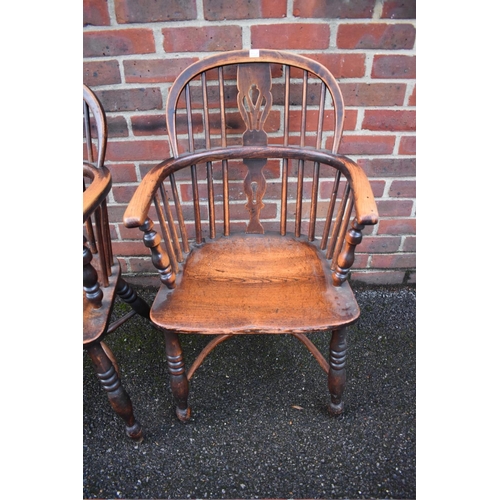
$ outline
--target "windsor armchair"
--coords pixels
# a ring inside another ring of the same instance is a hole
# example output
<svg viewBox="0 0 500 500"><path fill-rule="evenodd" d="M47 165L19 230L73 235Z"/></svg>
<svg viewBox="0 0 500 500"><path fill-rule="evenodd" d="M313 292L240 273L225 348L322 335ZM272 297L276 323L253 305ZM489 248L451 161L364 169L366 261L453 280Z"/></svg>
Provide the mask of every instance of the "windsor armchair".
<svg viewBox="0 0 500 500"><path fill-rule="evenodd" d="M123 217L127 228L139 227L162 281L151 310L151 321L164 331L168 369L178 418L183 422L191 417L188 402L189 380L211 350L220 343L239 334L292 334L309 349L327 375L331 415L343 412L342 396L345 385L346 327L356 321L360 312L347 278L364 226L376 224L378 216L371 188L364 171L353 161L337 153L342 133L345 110L338 83L324 66L303 56L269 50L232 51L200 60L183 71L171 86L166 105L167 128L172 156L151 169L139 185ZM186 373L178 334L196 334L213 336ZM322 331L332 331L328 362L307 335ZM352 210L355 214L349 227Z"/></svg>
<svg viewBox="0 0 500 500"><path fill-rule="evenodd" d="M107 125L103 108L94 93L84 85L83 90L85 147L83 166L83 221L84 225L83 246L83 347L88 353L98 377L107 395L113 409L125 422L127 435L135 441L142 441L142 431L139 422L135 419L130 398L121 383L117 362L112 352L102 339L137 313L149 320L150 307L130 286L121 276L120 264L113 256L106 200L112 181L110 172L104 165L107 136ZM116 294L132 307L131 311L111 323L111 315ZM95 138L92 137L92 130L96 131Z"/></svg>

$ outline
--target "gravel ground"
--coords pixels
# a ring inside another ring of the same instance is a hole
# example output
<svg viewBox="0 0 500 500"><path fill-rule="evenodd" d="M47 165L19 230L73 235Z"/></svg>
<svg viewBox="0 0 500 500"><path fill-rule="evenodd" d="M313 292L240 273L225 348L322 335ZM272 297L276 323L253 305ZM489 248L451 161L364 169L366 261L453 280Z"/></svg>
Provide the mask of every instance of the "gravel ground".
<svg viewBox="0 0 500 500"><path fill-rule="evenodd" d="M210 354L191 380L190 389L191 421L184 425L176 419L168 382L162 335L138 315L106 339L114 352L120 365L122 381L132 399L136 416L143 426L144 440L139 446L126 438L122 421L112 411L92 369L88 356L84 352L83 498L141 498L145 499L230 498L386 498L409 499L416 497L416 291L414 287L370 287L353 285L362 312L360 320L348 330L348 359L344 414L337 419L329 417L327 405L329 399L326 376L307 349L294 338L285 336L242 336L223 343ZM201 336L181 336L187 367L209 339ZM310 337L324 354L328 352L329 334L317 334ZM154 296L153 289L135 287L150 304ZM117 301L117 311L127 310L127 306Z"/></svg>

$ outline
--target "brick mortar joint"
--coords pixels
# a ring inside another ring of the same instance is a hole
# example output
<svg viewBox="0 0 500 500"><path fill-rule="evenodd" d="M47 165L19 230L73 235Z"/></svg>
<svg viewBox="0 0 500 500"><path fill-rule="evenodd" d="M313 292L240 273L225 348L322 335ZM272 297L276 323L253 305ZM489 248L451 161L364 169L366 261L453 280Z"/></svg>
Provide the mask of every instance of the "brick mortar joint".
<svg viewBox="0 0 500 500"><path fill-rule="evenodd" d="M227 51L188 51L166 52L163 49L159 52L123 54L95 56L83 56L84 61L97 61L101 62L117 60L131 60L140 59L144 60L151 59L158 59L159 55L167 56L167 60L173 59L194 58L192 57L204 58L210 55L222 54ZM353 55L357 54L373 56L377 55L384 56L405 56L409 57L416 56L416 49L370 49L366 48L360 49L347 49L328 46L328 48L302 49L275 49L278 50L287 51L304 54L315 54L319 53L329 55ZM245 47L240 50L250 50L250 48ZM415 78L409 78L409 80L415 80Z"/></svg>
<svg viewBox="0 0 500 500"><path fill-rule="evenodd" d="M223 20L212 20L198 19L178 21L141 22L119 23L102 26L92 25L83 26L83 32L111 32L119 30L148 29L183 28L190 27L229 26L227 25L244 26L275 25L284 24L327 24L336 28L341 25L357 24L382 25L410 25L416 28L416 19L387 19L357 18L351 19L327 18L276 17L278 18L225 19Z"/></svg>
<svg viewBox="0 0 500 500"><path fill-rule="evenodd" d="M412 130L408 131L394 130L395 131L387 130L377 130L364 129L360 130L344 130L342 137L394 137L398 138L405 137L416 137L416 131ZM108 142L121 143L132 142L163 141L168 136L164 134L162 135L150 135L142 136L142 135L112 138L108 138ZM311 133L305 135L308 137L314 137L314 132L310 132ZM291 135L294 137L298 137L301 133L299 132ZM269 134L269 137L276 137L274 135Z"/></svg>
<svg viewBox="0 0 500 500"><path fill-rule="evenodd" d="M373 78L369 76L361 77L342 77L336 78L339 85L348 84L368 84L372 85L377 84L403 85L412 86L409 96L416 85L416 78ZM165 86L170 87L173 81L143 82L125 82L119 83L105 84L92 86L94 89L105 90L116 90L133 89L154 88ZM167 58L159 58L157 54L153 54L154 57L140 57L142 58L123 56L117 56L113 58L101 58L93 57L84 58L84 63L91 62L107 62L107 60L115 60L119 63L119 67L125 73L124 62L128 60L136 61L159 60L167 62L172 60L185 58L198 57L200 56L191 56L187 53L181 57ZM364 106L346 106L350 108L361 107ZM315 54L319 51L310 51L311 54ZM125 80L125 74L119 74ZM210 54L205 53L204 57ZM405 92L405 98L407 97Z"/></svg>

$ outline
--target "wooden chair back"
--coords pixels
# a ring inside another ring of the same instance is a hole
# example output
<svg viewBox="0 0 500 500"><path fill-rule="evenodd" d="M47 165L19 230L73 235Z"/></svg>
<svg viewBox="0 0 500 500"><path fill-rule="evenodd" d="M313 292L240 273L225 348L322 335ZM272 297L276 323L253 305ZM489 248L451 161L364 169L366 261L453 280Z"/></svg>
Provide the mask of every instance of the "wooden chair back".
<svg viewBox="0 0 500 500"><path fill-rule="evenodd" d="M239 50L211 56L194 63L180 74L170 89L166 104L167 128L173 156L177 157L184 152L241 144L242 134L244 138L243 145L263 145L272 144L308 146L337 153L342 133L345 114L343 99L338 84L333 76L323 65L306 57L295 54L270 50Z"/></svg>

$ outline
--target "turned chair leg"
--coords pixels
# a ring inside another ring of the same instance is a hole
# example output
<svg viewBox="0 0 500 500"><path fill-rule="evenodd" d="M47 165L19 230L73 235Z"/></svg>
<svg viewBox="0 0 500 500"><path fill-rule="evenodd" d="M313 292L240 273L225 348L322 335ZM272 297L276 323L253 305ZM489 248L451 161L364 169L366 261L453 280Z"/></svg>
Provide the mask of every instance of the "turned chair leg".
<svg viewBox="0 0 500 500"><path fill-rule="evenodd" d="M124 279L120 277L117 284L117 293L122 300L128 304L139 314L149 320L150 318L150 307L142 298L137 295L135 291Z"/></svg>
<svg viewBox="0 0 500 500"><path fill-rule="evenodd" d="M118 364L116 359L113 353L109 347L105 343L101 341L101 346L104 351L106 355L110 360L113 365L113 366L118 377L120 377L120 372Z"/></svg>
<svg viewBox="0 0 500 500"><path fill-rule="evenodd" d="M328 408L331 415L336 416L342 413L344 406L342 399L346 381L346 369L345 371L347 349L346 336L346 327L332 332L330 347L328 382L328 386L331 397L331 401Z"/></svg>
<svg viewBox="0 0 500 500"><path fill-rule="evenodd" d="M112 363L99 342L97 342L86 347L91 359L98 377L107 395L113 410L126 422L126 435L135 441L141 442L143 439L142 429L140 424L135 418L133 412L132 404L129 396L123 387Z"/></svg>
<svg viewBox="0 0 500 500"><path fill-rule="evenodd" d="M179 340L178 335L172 332L164 331L165 343L168 371L170 375L170 384L176 406L176 415L180 421L185 422L189 420L191 415L191 410L188 405L188 401L189 385L185 370L181 346Z"/></svg>

